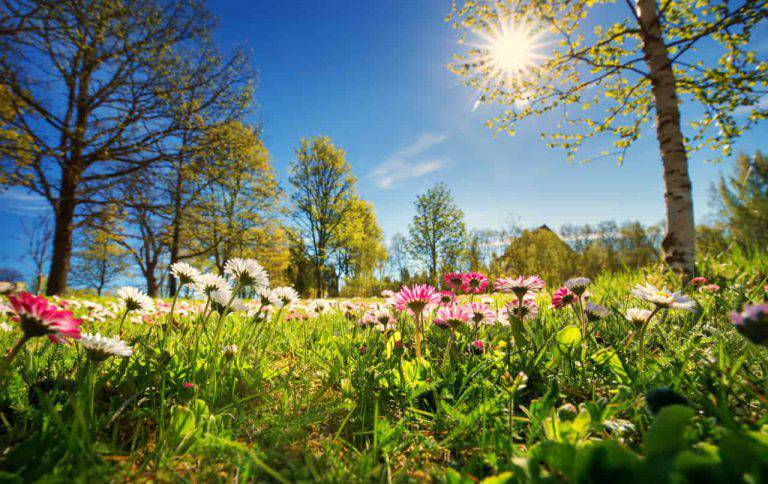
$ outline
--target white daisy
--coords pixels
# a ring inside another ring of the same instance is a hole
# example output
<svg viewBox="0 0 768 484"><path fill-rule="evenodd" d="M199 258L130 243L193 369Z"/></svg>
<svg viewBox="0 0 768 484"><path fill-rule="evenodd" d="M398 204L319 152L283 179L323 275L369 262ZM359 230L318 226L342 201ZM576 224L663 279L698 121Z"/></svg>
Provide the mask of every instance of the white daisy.
<svg viewBox="0 0 768 484"><path fill-rule="evenodd" d="M231 345L227 345L223 347L223 355L228 359L230 359L234 357L238 352L238 347L235 343Z"/></svg>
<svg viewBox="0 0 768 484"><path fill-rule="evenodd" d="M177 262L170 266L170 273L178 280L180 284L194 284L201 275L200 271L194 267L184 262Z"/></svg>
<svg viewBox="0 0 768 484"><path fill-rule="evenodd" d="M694 310L696 306L696 302L679 292L671 292L665 288L659 289L649 284L643 285L639 284L631 290L633 295L643 300L654 304L659 308Z"/></svg>
<svg viewBox="0 0 768 484"><path fill-rule="evenodd" d="M89 358L96 361L102 361L112 356L125 357L130 357L133 353L133 349L122 340L116 337L109 337L103 336L98 333L94 334L87 333L83 333L78 341L81 346L86 349Z"/></svg>
<svg viewBox="0 0 768 484"><path fill-rule="evenodd" d="M126 311L134 311L136 310L144 312L151 312L154 308L154 301L145 293L133 287L125 286L127 287L121 287L117 292L117 298L124 304Z"/></svg>
<svg viewBox="0 0 768 484"><path fill-rule="evenodd" d="M214 291L220 291L224 292L232 290L231 289L226 279L218 275L210 273L206 273L199 276L194 286L195 291L206 297L210 297Z"/></svg>
<svg viewBox="0 0 768 484"><path fill-rule="evenodd" d="M269 286L269 280L267 272L264 269L255 259L234 258L227 261L224 268L225 274L238 281L238 284L242 287L265 288Z"/></svg>
<svg viewBox="0 0 768 484"><path fill-rule="evenodd" d="M629 308L625 314L625 318L630 322L636 325L641 325L645 323L651 315L652 311L647 309L635 308Z"/></svg>
<svg viewBox="0 0 768 484"><path fill-rule="evenodd" d="M295 289L287 286L277 287L270 291L270 298L276 306L285 307L295 304L299 301L300 297Z"/></svg>
<svg viewBox="0 0 768 484"><path fill-rule="evenodd" d="M564 283L564 286L574 293L578 296L582 296L586 290L587 286L591 283L591 280L585 277L578 277L570 279Z"/></svg>
<svg viewBox="0 0 768 484"><path fill-rule="evenodd" d="M602 306L589 302L585 304L584 310L589 321L593 322L607 317L611 314L610 310Z"/></svg>

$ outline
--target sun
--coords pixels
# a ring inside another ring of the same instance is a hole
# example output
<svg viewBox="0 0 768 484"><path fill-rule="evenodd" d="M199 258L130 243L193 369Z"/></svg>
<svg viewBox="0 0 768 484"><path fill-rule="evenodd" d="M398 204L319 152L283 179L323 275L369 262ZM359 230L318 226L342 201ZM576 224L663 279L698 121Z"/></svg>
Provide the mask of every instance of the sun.
<svg viewBox="0 0 768 484"><path fill-rule="evenodd" d="M489 81L496 81L505 82L510 79L518 77L524 77L536 64L543 57L539 51L542 46L543 29L539 29L534 23L526 20L508 17L499 19L498 23L488 26L484 29L475 31L479 41L467 43L475 50L471 60Z"/></svg>

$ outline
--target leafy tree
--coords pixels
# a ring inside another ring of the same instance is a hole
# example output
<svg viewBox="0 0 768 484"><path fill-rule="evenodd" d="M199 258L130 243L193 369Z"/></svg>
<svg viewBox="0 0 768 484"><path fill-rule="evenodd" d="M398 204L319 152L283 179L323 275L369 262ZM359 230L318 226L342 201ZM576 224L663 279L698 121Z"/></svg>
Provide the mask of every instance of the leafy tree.
<svg viewBox="0 0 768 484"><path fill-rule="evenodd" d="M503 104L508 107L488 124L514 135L518 123L526 118L562 112L555 131L541 134L550 145L565 149L570 160L588 141L606 134L613 139L613 150L600 150L595 156L615 156L620 162L654 115L664 177L667 231L663 241L664 262L687 277L693 274L695 243L691 183L688 171L688 151L707 146L729 153L733 140L768 115L768 107L761 102L768 86L768 62L760 59L753 36L768 13L768 4L761 0L747 0L736 3L725 0L683 0L673 1L639 0L616 3L605 0L500 1L482 0L455 6L451 18L456 28L489 32L498 24L514 21L516 26L498 29L501 43L517 41L518 49L535 49L540 42L551 46L551 52L538 52L511 65L502 49L477 45L460 57L451 69L481 93L482 102ZM680 105L698 104L700 109L692 109L691 133L683 134ZM619 18L608 26L601 19Z"/></svg>
<svg viewBox="0 0 768 484"><path fill-rule="evenodd" d="M83 231L79 248L74 254L73 279L78 284L93 288L99 297L108 284L121 275L125 274L130 266L128 252L121 244L120 215L117 208L113 205L107 207L95 222Z"/></svg>
<svg viewBox="0 0 768 484"><path fill-rule="evenodd" d="M733 174L729 178L721 177L719 185L719 191L722 198L722 213L729 232L735 240L743 244L751 244L762 249L768 248L768 158L759 151L752 157L742 154L737 159L734 166Z"/></svg>
<svg viewBox="0 0 768 484"><path fill-rule="evenodd" d="M57 294L65 291L70 264L73 233L77 227L87 225L89 214L98 213L98 206L108 203L112 188L128 175L142 170L165 156L156 149L161 142L178 132L178 119L168 115L168 102L184 85L172 81L168 74L174 71L179 62L177 50L181 45L188 46L207 36L215 21L200 2L184 0L126 0L121 2L76 0L28 0L23 12L25 28L3 39L4 54L0 60L0 82L10 95L12 115L2 120L5 128L18 134L17 141L4 139L0 146L5 172L4 183L24 187L46 198L52 207L55 227L47 294ZM11 25L19 19L10 18Z"/></svg>
<svg viewBox="0 0 768 484"><path fill-rule="evenodd" d="M445 184L438 183L416 199L415 206L416 213L409 227L409 247L411 256L425 267L428 273L429 280L436 285L439 270L448 271L457 266L464 247L466 232L463 212L456 206L451 193Z"/></svg>
<svg viewBox="0 0 768 484"><path fill-rule="evenodd" d="M333 248L341 245L344 221L350 212L354 209L356 197L355 190L356 181L345 158L344 150L335 146L328 137L318 136L311 139L302 139L299 147L296 151L296 159L290 163L289 180L292 186L293 217L297 224L300 234L306 241L306 248L313 265L315 276L315 289L317 297L322 297L324 293L328 259L332 254Z"/></svg>
<svg viewBox="0 0 768 484"><path fill-rule="evenodd" d="M200 181L201 185L195 189L196 197L185 215L186 224L184 230L190 252L197 253L222 274L226 262L229 258L259 254L258 246L267 240L269 234L275 234L285 240L275 221L280 212L281 193L274 170L269 161L269 154L257 130L238 121L232 121L207 130L206 136L212 138L205 142L207 148L199 153L196 166L206 167L206 172Z"/></svg>
<svg viewBox="0 0 768 484"><path fill-rule="evenodd" d="M398 232L391 237L388 249L388 262L391 273L402 283L408 282L409 276L408 271L409 263L408 242L405 236Z"/></svg>
<svg viewBox="0 0 768 484"><path fill-rule="evenodd" d="M550 283L555 283L576 275L578 267L578 254L556 234L545 225L535 230L523 230L520 236L512 241L500 258L499 264L504 272L508 274L538 274Z"/></svg>
<svg viewBox="0 0 768 484"><path fill-rule="evenodd" d="M350 288L349 290L357 294L370 294L371 290L375 285L375 271L383 265L387 258L387 250L383 243L383 233L378 223L371 203L355 198L352 202L352 207L343 222L336 254L338 273L345 275L345 286Z"/></svg>

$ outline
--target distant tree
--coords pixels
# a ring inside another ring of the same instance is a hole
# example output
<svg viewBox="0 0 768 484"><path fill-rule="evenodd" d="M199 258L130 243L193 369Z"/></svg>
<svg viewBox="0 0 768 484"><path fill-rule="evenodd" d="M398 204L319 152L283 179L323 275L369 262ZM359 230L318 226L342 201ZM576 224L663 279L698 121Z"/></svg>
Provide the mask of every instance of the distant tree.
<svg viewBox="0 0 768 484"><path fill-rule="evenodd" d="M402 234L398 232L392 236L388 248L388 264L390 269L390 273L394 275L401 283L406 283L408 279L408 267L409 263L408 244L406 237Z"/></svg>
<svg viewBox="0 0 768 484"><path fill-rule="evenodd" d="M79 249L75 251L72 278L75 283L89 287L95 290L100 297L105 288L118 277L125 274L131 265L127 250L121 244L120 214L118 208L114 206L107 206L103 212L89 227L85 228L80 238Z"/></svg>
<svg viewBox="0 0 768 484"><path fill-rule="evenodd" d="M578 266L578 254L556 234L546 226L533 230L523 230L520 236L512 241L500 258L500 265L505 273L514 275L537 274L544 278L549 284L557 284L577 274Z"/></svg>
<svg viewBox="0 0 768 484"><path fill-rule="evenodd" d="M6 267L0 267L0 282L21 282L25 279L22 273L15 269Z"/></svg>
<svg viewBox="0 0 768 484"><path fill-rule="evenodd" d="M53 235L53 227L49 216L42 215L35 218L32 224L24 224L22 230L23 237L26 241L27 253L33 263L35 269L33 286L37 295L42 292L45 280L44 268L49 258L50 243Z"/></svg>
<svg viewBox="0 0 768 484"><path fill-rule="evenodd" d="M438 271L455 268L464 249L466 230L463 212L456 206L451 193L445 184L438 183L423 194L418 196L415 205L416 212L409 228L409 248L411 256L425 267L430 281L434 284L438 284Z"/></svg>
<svg viewBox="0 0 768 484"><path fill-rule="evenodd" d="M664 262L688 278L694 273L695 235L687 151L706 146L729 152L734 139L768 115L768 107L764 104L766 63L758 47L760 27L768 15L768 4L763 0L685 0L671 1L639 0L627 2L554 0L549 1L475 0L456 6L450 18L457 28L490 34L496 26L500 44L515 42L515 49L538 49L543 43L550 52L534 51L529 59L510 59L504 48L474 46L466 55L458 56L452 69L481 93L481 101L508 106L488 124L513 135L520 120L556 112L559 121L545 124L557 127L554 132L542 133L549 145L565 149L570 159L589 141L606 135L613 138L613 150L599 150L597 157L614 156L621 162L627 150L640 136L641 131L655 116L657 140L663 168L667 226L663 242ZM683 134L680 106L699 104L690 113L698 118L691 122L692 134ZM745 115L733 115L738 109Z"/></svg>
<svg viewBox="0 0 768 484"><path fill-rule="evenodd" d="M370 295L372 289L375 285L375 271L384 264L387 258L387 251L383 241L383 233L378 223L372 203L356 198L352 202L352 206L342 225L338 244L335 248L337 270L339 275L345 275L345 286L353 293Z"/></svg>
<svg viewBox="0 0 768 484"><path fill-rule="evenodd" d="M186 237L187 251L197 254L212 265L219 273L223 273L225 263L233 257L256 256L259 250L258 246L266 240L269 233L277 234L281 229L276 223L276 218L281 212L280 199L282 194L269 158L269 154L256 128L233 120L210 129L207 133L206 149L197 154L196 166L204 167L205 173L201 178L199 187L195 189L196 196L187 209L183 231Z"/></svg>
<svg viewBox="0 0 768 484"><path fill-rule="evenodd" d="M309 257L313 264L315 279L314 285L317 297L324 296L328 258L332 255L333 248L339 246L341 241L344 221L354 207L356 178L352 175L343 150L335 146L328 137L318 136L311 139L302 139L299 147L296 151L296 159L290 163L289 180L292 187L293 218L298 226L300 235L305 239Z"/></svg>
<svg viewBox="0 0 768 484"><path fill-rule="evenodd" d="M17 14L22 16L26 28L3 38L3 55L0 59L0 82L10 95L11 107L2 127L18 134L16 138L5 137L0 144L4 176L0 180L7 185L21 186L46 198L52 207L54 218L53 248L46 293L61 294L66 288L75 229L86 224L89 214L98 212L98 206L107 203L113 187L126 176L146 168L164 157L156 148L165 139L178 133L179 120L167 115L171 94L185 88L168 77L180 62L176 51L181 45L189 46L206 37L213 27L214 19L200 2L184 0L67 1L27 0L23 12L11 12L6 25L18 25Z"/></svg>
<svg viewBox="0 0 768 484"><path fill-rule="evenodd" d="M752 156L741 154L736 160L733 173L729 178L721 177L719 185L719 191L722 198L722 214L728 229L734 240L739 243L753 245L764 250L768 247L768 158L759 151Z"/></svg>
<svg viewBox="0 0 768 484"><path fill-rule="evenodd" d="M698 224L697 227L697 246L700 254L707 256L717 256L727 252L729 246L729 242L725 232L725 227L719 224L711 225Z"/></svg>

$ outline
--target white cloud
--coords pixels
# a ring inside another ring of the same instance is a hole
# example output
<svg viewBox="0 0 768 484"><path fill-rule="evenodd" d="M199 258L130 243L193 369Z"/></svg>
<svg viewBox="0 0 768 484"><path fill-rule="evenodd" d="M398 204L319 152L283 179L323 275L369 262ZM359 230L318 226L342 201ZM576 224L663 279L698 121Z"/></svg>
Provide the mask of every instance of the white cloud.
<svg viewBox="0 0 768 484"><path fill-rule="evenodd" d="M35 193L30 192L22 188L12 187L8 189L0 192L0 209L6 212L15 213L22 212L31 213L44 211L50 209L50 206L45 198Z"/></svg>
<svg viewBox="0 0 768 484"><path fill-rule="evenodd" d="M411 144L391 155L383 162L374 168L369 174L369 178L373 179L378 188L387 189L392 188L396 182L411 178L417 178L441 169L448 164L450 160L436 157L422 158L421 156L432 147L445 141L448 137L443 134L423 133Z"/></svg>
<svg viewBox="0 0 768 484"><path fill-rule="evenodd" d="M755 106L740 106L736 108L732 113L736 116L746 116L750 114L754 108L761 109L768 109L768 96L763 96Z"/></svg>

